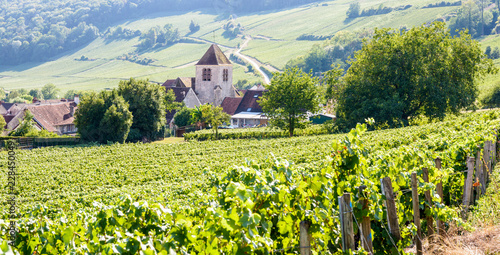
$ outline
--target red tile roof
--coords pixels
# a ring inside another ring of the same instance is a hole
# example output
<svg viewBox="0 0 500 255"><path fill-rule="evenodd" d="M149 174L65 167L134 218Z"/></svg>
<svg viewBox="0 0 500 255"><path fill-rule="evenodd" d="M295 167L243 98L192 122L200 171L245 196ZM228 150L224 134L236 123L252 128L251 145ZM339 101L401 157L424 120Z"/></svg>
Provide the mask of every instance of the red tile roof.
<svg viewBox="0 0 500 255"><path fill-rule="evenodd" d="M230 115L234 115L243 98L241 97L226 97L221 104L221 106L223 109L223 111Z"/></svg>
<svg viewBox="0 0 500 255"><path fill-rule="evenodd" d="M212 44L210 47L200 60L196 65L215 65L232 64L216 44Z"/></svg>

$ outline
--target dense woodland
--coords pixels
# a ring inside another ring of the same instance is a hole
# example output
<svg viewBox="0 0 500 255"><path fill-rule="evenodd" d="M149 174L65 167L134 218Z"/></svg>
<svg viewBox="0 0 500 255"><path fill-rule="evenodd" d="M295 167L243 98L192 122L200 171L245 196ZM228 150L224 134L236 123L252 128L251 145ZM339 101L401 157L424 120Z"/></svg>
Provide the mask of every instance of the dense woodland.
<svg viewBox="0 0 500 255"><path fill-rule="evenodd" d="M276 0L243 1L239 0L214 0L210 1L192 0L92 0L86 1L64 0L31 0L27 1L15 0L0 0L0 64L13 65L31 61L44 61L60 53L86 44L100 36L105 36L108 27L116 22L144 15L150 13L162 11L189 11L195 9L206 8L223 16L236 12L247 12L280 8L315 1L309 0L296 0L292 1ZM137 30L125 36L138 36ZM139 31L147 35L148 31Z"/></svg>

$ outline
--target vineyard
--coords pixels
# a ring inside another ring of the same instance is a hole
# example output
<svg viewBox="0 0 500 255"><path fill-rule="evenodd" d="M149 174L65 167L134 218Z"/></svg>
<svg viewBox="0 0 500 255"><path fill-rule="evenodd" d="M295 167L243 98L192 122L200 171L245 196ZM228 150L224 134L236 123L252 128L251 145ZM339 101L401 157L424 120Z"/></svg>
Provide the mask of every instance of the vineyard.
<svg viewBox="0 0 500 255"><path fill-rule="evenodd" d="M19 203L17 224L19 231L13 250L3 240L0 246L2 253L28 254L116 254L297 254L307 247L315 254L341 254L346 245L342 237L343 229L339 209L339 198L347 193L351 194L347 209L354 217L353 231L356 253L363 254L359 241L363 238L358 226L366 218L371 219L370 237L373 241L372 251L377 254L389 253L404 254L419 232L428 233L431 219L467 226L463 219L463 198L468 156L477 156L487 140L495 140L495 130L500 127L499 110L448 118L443 122L397 129L368 132L365 124L359 125L348 134L308 136L259 140L227 140L170 144L118 144L99 146L58 147L16 151L19 180L16 187ZM380 180L387 177L391 179L400 238L396 237L388 226L387 194L381 190ZM418 185L419 203L422 219L421 229L414 222L411 176L414 171ZM2 184L1 239L6 241L9 225L7 206L7 188ZM309 246L301 246L301 226L308 224ZM442 199L435 190L442 183L443 191ZM424 168L428 169L428 183L423 178ZM434 164L437 157L441 158L441 169ZM0 181L7 184L7 175L1 175ZM6 162L2 159L2 167L6 169ZM430 202L425 195L427 190L430 195ZM360 193L360 186L367 187Z"/></svg>

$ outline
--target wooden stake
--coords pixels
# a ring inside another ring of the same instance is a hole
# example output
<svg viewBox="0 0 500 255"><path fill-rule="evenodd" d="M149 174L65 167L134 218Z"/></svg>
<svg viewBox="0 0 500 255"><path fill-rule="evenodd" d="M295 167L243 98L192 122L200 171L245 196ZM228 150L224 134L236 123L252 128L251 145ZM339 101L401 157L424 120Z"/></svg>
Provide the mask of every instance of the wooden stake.
<svg viewBox="0 0 500 255"><path fill-rule="evenodd" d="M480 146L477 146L478 152L477 150L476 157L476 166L475 164L476 169L475 173L475 177L474 181L479 181L479 186L475 187L475 195L476 193L475 201L477 201L482 193L483 185L485 185L483 178L484 178L482 167L483 165L481 162L481 155Z"/></svg>
<svg viewBox="0 0 500 255"><path fill-rule="evenodd" d="M465 218L467 213L470 202L471 197L473 180L474 168L474 164L475 158L473 157L468 157L467 162L467 168L468 168L467 172L467 176L464 189L465 191L463 203L464 207L464 213L463 218Z"/></svg>
<svg viewBox="0 0 500 255"><path fill-rule="evenodd" d="M383 193L386 198L385 204L387 211L387 218L389 231L392 235L395 242L397 243L401 238L400 230L399 227L398 218L395 200L392 184L390 177L386 177L381 180L381 188Z"/></svg>
<svg viewBox="0 0 500 255"><path fill-rule="evenodd" d="M483 154L483 171L485 184L488 183L489 175L488 158L489 160L489 148L488 141L485 141L484 145ZM485 189L483 192L484 195L485 191Z"/></svg>
<svg viewBox="0 0 500 255"><path fill-rule="evenodd" d="M373 254L373 249L371 231L371 227L370 218L366 216L363 216L361 223L361 235L360 233L361 239L361 244L365 251L366 251L370 254ZM363 190L367 187L364 185L359 187L359 193L360 201L363 205L362 210L368 210L369 208L369 200L364 198L364 195Z"/></svg>
<svg viewBox="0 0 500 255"><path fill-rule="evenodd" d="M427 232L429 237L430 236L434 235L434 228L433 219L431 211L432 205L432 200L431 196L430 191L425 191L425 197L428 204L429 215L426 215L427 227L428 232ZM428 169L427 168L423 168L423 178L426 183L429 183Z"/></svg>
<svg viewBox="0 0 500 255"><path fill-rule="evenodd" d="M441 179L437 184L436 187L436 191L438 195L439 195L441 199L441 203L445 204L444 203L443 184ZM445 232L444 225L442 221L438 218L436 223L437 227L437 231L438 235L444 236ZM437 169L440 171L441 171L442 167L441 160L440 156L435 159L435 164Z"/></svg>
<svg viewBox="0 0 500 255"><path fill-rule="evenodd" d="M310 255L312 254L311 249L311 236L309 233L309 229L311 225L311 221L301 221L300 224L300 254L303 255Z"/></svg>
<svg viewBox="0 0 500 255"><path fill-rule="evenodd" d="M344 193L344 195L339 197L340 221L341 225L342 237L342 248L344 252L354 251L355 247L353 227L353 217L351 205L350 193Z"/></svg>
<svg viewBox="0 0 500 255"><path fill-rule="evenodd" d="M423 254L422 249L422 244L421 237L422 239L421 230L420 218L419 205L419 200L418 187L417 176L416 172L413 172L411 176L412 197L413 207L414 219L414 223L417 228L417 234L415 238L415 242L417 247L417 255L421 255Z"/></svg>

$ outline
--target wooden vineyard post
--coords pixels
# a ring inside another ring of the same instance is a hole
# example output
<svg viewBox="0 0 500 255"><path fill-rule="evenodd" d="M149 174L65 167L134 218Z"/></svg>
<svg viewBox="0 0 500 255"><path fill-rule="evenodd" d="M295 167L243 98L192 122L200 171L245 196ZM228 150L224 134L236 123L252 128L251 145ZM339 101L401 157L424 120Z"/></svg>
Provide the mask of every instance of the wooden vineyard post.
<svg viewBox="0 0 500 255"><path fill-rule="evenodd" d="M354 251L355 247L354 237L353 224L353 215L351 205L350 193L344 193L344 195L339 197L339 203L340 219L342 239L342 248L344 252Z"/></svg>
<svg viewBox="0 0 500 255"><path fill-rule="evenodd" d="M311 237L309 233L309 229L311 225L311 221L301 221L300 224L300 254L303 255L310 255L312 254L311 249Z"/></svg>
<svg viewBox="0 0 500 255"><path fill-rule="evenodd" d="M490 152L492 165L492 168L495 168L496 163L497 159L497 145L498 137L496 129L495 131L495 137L493 141L491 141L491 148Z"/></svg>
<svg viewBox="0 0 500 255"><path fill-rule="evenodd" d="M467 169L468 167L467 173L467 177L465 182L464 197L463 203L464 207L464 213L463 218L465 218L467 213L470 202L472 190L473 178L474 168L474 164L475 158L473 157L468 157L467 162Z"/></svg>
<svg viewBox="0 0 500 255"><path fill-rule="evenodd" d="M490 141L485 141L483 152L484 167L483 170L485 173L485 178L487 183L489 179L490 170L491 166L490 161L490 150L491 146L490 145Z"/></svg>
<svg viewBox="0 0 500 255"><path fill-rule="evenodd" d="M417 228L417 233L415 238L416 248L417 255L421 255L423 254L422 247L422 240L420 219L419 204L418 184L417 180L417 176L416 172L413 172L411 176L412 199L413 204L414 222L414 223Z"/></svg>
<svg viewBox="0 0 500 255"><path fill-rule="evenodd" d="M479 183L479 186L476 186L474 189L476 193L475 201L476 200L477 201L483 191L481 191L485 188L485 184L483 171L482 167L483 165L481 162L481 155L480 146L477 146L478 152L477 150L476 157L476 162L475 181L476 179Z"/></svg>
<svg viewBox="0 0 500 255"><path fill-rule="evenodd" d="M390 177L386 177L381 180L381 189L386 199L385 203L387 211L387 218L389 231L393 237L394 241L397 243L401 238L400 232L397 212L394 194L392 184Z"/></svg>
<svg viewBox="0 0 500 255"><path fill-rule="evenodd" d="M434 226L433 219L431 211L432 205L432 199L430 193L430 191L425 191L425 197L428 204L429 213L426 217L428 233L428 236L433 236L434 234ZM428 169L427 168L423 168L423 176L424 182L429 183Z"/></svg>
<svg viewBox="0 0 500 255"><path fill-rule="evenodd" d="M361 227L361 235L360 233L361 244L365 251L366 251L370 254L373 254L373 249L371 231L371 225L370 218L366 216L362 216ZM362 204L362 210L364 211L369 209L369 200L365 198L364 197L363 190L367 187L364 185L359 187L359 193L360 201Z"/></svg>
<svg viewBox="0 0 500 255"><path fill-rule="evenodd" d="M443 184L441 179L437 184L436 187L436 191L438 195L439 195L441 199L441 203L444 203L444 199ZM444 225L442 221L441 221L438 217L436 222L437 224L437 234L443 236L445 232L444 229ZM441 163L441 158L439 157L438 156L435 160L435 164L437 169L440 171L442 167Z"/></svg>

